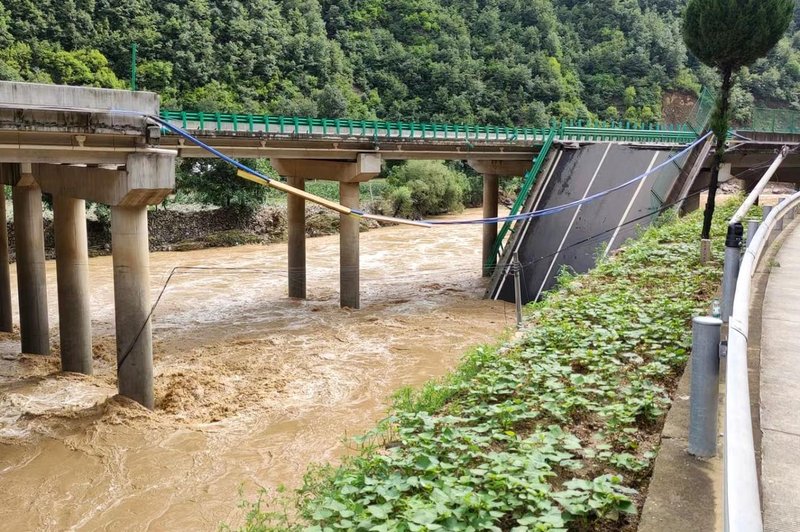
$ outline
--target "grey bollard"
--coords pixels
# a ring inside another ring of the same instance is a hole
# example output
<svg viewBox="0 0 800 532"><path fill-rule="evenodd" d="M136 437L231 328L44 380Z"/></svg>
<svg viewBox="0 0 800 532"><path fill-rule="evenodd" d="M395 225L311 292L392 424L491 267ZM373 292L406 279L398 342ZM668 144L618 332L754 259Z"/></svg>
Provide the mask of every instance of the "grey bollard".
<svg viewBox="0 0 800 532"><path fill-rule="evenodd" d="M689 439L688 453L700 457L711 457L716 454L717 442L717 427L720 365L719 354L720 339L722 320L712 317L693 317L692 346Z"/></svg>
<svg viewBox="0 0 800 532"><path fill-rule="evenodd" d="M749 219L748 221L747 230L746 245L749 249L749 247L754 238L757 231L760 226L760 221L755 219Z"/></svg>
<svg viewBox="0 0 800 532"><path fill-rule="evenodd" d="M726 245L723 276L721 310L721 319L727 323L732 312L733 303L739 271L741 246L743 233L743 228L741 223L737 223L728 227L728 231L726 239Z"/></svg>

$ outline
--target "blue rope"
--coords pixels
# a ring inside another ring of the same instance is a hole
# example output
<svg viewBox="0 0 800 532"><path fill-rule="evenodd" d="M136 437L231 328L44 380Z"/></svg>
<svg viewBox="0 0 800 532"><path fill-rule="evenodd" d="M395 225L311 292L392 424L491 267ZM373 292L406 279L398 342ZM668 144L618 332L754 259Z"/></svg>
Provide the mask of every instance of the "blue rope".
<svg viewBox="0 0 800 532"><path fill-rule="evenodd" d="M687 153L706 139L713 133L709 132L695 141L680 152L648 171L628 181L614 187L585 198L561 205L540 210L501 217L487 218L468 220L457 220L453 221L443 220L424 220L424 222L434 225L494 224L507 221L515 221L535 218L554 214L595 201L612 193L645 179L657 171L667 166Z"/></svg>
<svg viewBox="0 0 800 532"><path fill-rule="evenodd" d="M228 156L193 136L183 129L173 125L159 117L149 115L148 118L176 134L188 140L203 149L213 154L217 157L241 170L251 174L263 180L268 183L274 180L241 163L235 159Z"/></svg>
<svg viewBox="0 0 800 532"><path fill-rule="evenodd" d="M588 197L558 206L536 211L501 217L449 221L445 220L423 220L423 223L434 225L464 225L473 224L480 225L522 220L535 218L559 213L574 207L590 203L640 181L677 160L709 137L713 133L709 132L672 157L648 171L626 182ZM228 156L193 136L186 131L156 116L148 116L148 118L176 134L186 139L228 163L269 183L272 179ZM359 216L366 215L363 211L351 209L352 213Z"/></svg>

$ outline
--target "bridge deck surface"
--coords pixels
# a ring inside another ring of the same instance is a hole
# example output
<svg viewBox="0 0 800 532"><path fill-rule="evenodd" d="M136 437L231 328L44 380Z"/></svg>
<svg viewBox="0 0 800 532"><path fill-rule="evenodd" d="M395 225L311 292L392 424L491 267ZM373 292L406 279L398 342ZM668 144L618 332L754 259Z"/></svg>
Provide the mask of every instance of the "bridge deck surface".
<svg viewBox="0 0 800 532"><path fill-rule="evenodd" d="M800 338L795 327L800 327L800 285L796 282L800 274L800 231L795 228L787 237L772 264L763 304L760 381L762 446L762 482L764 518L764 529L768 532L800 531L800 415L800 388L797 384L800 379Z"/></svg>

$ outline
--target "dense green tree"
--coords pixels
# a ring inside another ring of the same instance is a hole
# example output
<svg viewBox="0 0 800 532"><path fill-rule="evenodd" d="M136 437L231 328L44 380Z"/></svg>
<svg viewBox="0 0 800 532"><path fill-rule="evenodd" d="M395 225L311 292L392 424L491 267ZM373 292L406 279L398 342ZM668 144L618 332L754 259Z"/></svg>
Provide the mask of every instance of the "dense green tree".
<svg viewBox="0 0 800 532"><path fill-rule="evenodd" d="M512 124L546 123L550 118L601 117L608 108L649 107L658 115L663 89L697 92L701 83L711 81L706 68L688 56L679 36L679 14L687 0L605 0L597 3L572 0L320 0L215 0L131 0L123 3L110 0L3 0L0 4L0 78L116 86L130 76L130 43L138 42L140 87L160 92L168 106L190 109L244 110L269 113L328 114L362 117ZM753 64L740 83L755 95L755 102L786 103L800 108L800 36L789 33L768 57ZM637 93L633 102L626 101L625 90L630 88ZM93 60L94 50L106 57L106 65Z"/></svg>
<svg viewBox="0 0 800 532"><path fill-rule="evenodd" d="M160 92L164 107L188 110L249 112L296 115L543 126L553 119L612 119L626 114L632 120L660 119L663 95L669 90L698 95L702 85L717 86L716 72L688 53L679 35L681 14L688 0L391 0L91 0L0 0L0 79L125 88L129 79L131 43L139 44L139 88ZM800 8L795 8L793 26L768 55L739 70L736 78L742 91L735 93L732 119L746 120L754 105L800 107Z"/></svg>
<svg viewBox="0 0 800 532"><path fill-rule="evenodd" d="M690 0L685 11L683 33L685 42L693 54L704 63L717 69L722 79L721 88L711 120L711 127L716 138L716 148L702 233L702 239L709 239L714 208L719 168L723 159L730 122L730 98L734 74L741 68L754 62L768 53L782 37L792 21L794 0Z"/></svg>
<svg viewBox="0 0 800 532"><path fill-rule="evenodd" d="M185 159L180 162L176 174L176 179L178 188L192 192L197 200L203 203L221 206L238 206L243 208L252 209L262 205L270 193L268 187L236 177L236 168L219 160L209 159ZM266 162L254 160L244 160L243 163L265 174L271 173L273 177L277 177Z"/></svg>

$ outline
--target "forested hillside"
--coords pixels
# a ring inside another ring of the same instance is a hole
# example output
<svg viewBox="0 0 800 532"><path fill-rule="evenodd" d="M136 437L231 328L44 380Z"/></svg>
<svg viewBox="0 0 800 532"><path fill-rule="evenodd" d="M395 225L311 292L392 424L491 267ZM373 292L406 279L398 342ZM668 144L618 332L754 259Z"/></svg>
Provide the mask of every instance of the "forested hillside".
<svg viewBox="0 0 800 532"><path fill-rule="evenodd" d="M139 44L139 87L161 93L167 107L195 110L223 110L335 117L339 116L534 125L553 117L659 119L664 91L697 92L702 84L714 85L715 75L688 55L680 34L680 14L684 0L283 0L1 0L0 5L0 79L126 87L130 71L130 43ZM741 90L734 96L742 118L753 103L800 108L800 6L791 29L769 57L741 73Z"/></svg>

